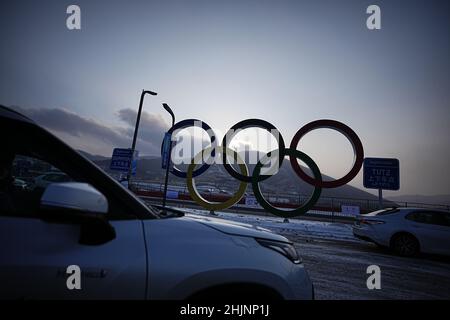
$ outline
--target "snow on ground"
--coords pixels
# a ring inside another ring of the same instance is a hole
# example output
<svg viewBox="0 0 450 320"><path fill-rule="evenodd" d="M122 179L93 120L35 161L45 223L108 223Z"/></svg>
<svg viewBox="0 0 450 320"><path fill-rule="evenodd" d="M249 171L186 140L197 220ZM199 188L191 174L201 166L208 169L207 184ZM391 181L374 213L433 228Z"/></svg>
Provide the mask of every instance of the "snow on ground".
<svg viewBox="0 0 450 320"><path fill-rule="evenodd" d="M207 216L220 218L227 220L245 223L265 228L277 233L282 233L283 235L291 233L304 238L316 238L331 239L360 242L361 241L353 237L351 225L347 224L305 220L289 219L289 222L283 222L284 219L276 216L264 216L240 213L220 212L215 212L214 216L209 213L209 211L196 209L182 209L186 212L197 215Z"/></svg>

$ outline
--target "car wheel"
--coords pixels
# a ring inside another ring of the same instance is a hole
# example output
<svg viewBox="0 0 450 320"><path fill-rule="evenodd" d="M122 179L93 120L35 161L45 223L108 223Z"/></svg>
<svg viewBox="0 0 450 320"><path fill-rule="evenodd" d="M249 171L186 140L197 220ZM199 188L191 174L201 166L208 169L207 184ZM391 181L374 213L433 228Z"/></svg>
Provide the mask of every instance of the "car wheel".
<svg viewBox="0 0 450 320"><path fill-rule="evenodd" d="M419 251L419 244L416 238L409 234L403 233L395 236L393 240L392 246L395 252L401 256L408 256L408 257L416 255Z"/></svg>

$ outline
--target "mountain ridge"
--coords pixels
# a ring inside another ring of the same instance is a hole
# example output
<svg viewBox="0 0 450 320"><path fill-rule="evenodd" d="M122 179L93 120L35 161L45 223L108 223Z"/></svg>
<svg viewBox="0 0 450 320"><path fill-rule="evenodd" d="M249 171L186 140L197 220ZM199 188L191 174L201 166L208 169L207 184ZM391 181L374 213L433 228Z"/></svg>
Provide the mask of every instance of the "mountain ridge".
<svg viewBox="0 0 450 320"><path fill-rule="evenodd" d="M261 188L266 192L307 195L312 193L313 187L297 177L290 165L286 158L278 173L261 184ZM213 185L221 189L227 189L233 192L239 182L230 176L223 166L219 166L213 165L202 175L196 178L197 184ZM161 167L161 158L156 156L154 157L147 157L138 159L135 179L144 180L155 182L163 182L165 171ZM363 200L377 200L378 197L361 189L349 185L345 185L340 187L331 189L322 188L322 197L345 198ZM86 152L82 152L86 157L90 159L111 175L117 175L117 173L109 169L111 158L94 156ZM185 185L185 179L179 178L171 174L169 177L169 184ZM322 173L324 180L334 179ZM179 166L180 170L187 170L187 165ZM254 165L249 165L249 170L253 171ZM304 168L306 173L310 173L309 168Z"/></svg>

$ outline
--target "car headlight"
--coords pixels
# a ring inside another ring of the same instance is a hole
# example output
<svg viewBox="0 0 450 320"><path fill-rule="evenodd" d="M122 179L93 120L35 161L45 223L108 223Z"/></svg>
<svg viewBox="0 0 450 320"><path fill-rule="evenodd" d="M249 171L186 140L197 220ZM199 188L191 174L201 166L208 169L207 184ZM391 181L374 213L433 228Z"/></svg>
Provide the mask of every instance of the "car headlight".
<svg viewBox="0 0 450 320"><path fill-rule="evenodd" d="M278 252L283 255L294 263L299 265L302 261L296 249L292 243L282 242L264 239L259 239L259 238L255 240L261 245L268 248Z"/></svg>

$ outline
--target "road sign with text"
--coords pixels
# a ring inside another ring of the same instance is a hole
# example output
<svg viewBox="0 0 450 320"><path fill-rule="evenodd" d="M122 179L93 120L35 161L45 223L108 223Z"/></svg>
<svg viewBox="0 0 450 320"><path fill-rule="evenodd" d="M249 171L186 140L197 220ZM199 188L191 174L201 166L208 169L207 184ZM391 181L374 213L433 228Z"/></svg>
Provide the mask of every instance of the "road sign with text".
<svg viewBox="0 0 450 320"><path fill-rule="evenodd" d="M363 169L364 173L363 176L364 180L363 183L365 188L388 190L399 190L400 186L400 179L399 160L391 158L364 158L364 165Z"/></svg>
<svg viewBox="0 0 450 320"><path fill-rule="evenodd" d="M132 154L132 150L128 148L115 148L111 159L110 168L112 170L124 172L128 172L131 161L131 174L134 175L136 174L138 152L136 149L133 158Z"/></svg>

